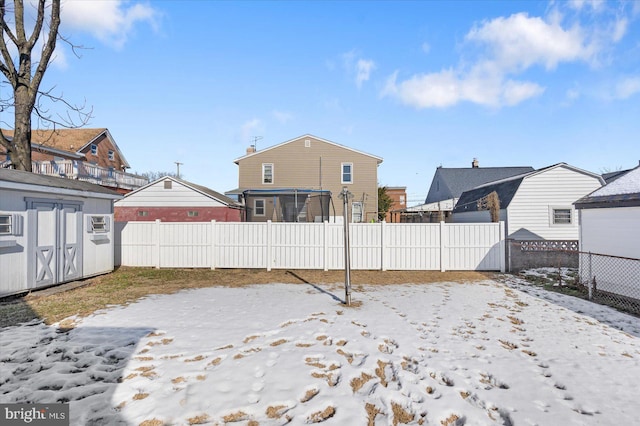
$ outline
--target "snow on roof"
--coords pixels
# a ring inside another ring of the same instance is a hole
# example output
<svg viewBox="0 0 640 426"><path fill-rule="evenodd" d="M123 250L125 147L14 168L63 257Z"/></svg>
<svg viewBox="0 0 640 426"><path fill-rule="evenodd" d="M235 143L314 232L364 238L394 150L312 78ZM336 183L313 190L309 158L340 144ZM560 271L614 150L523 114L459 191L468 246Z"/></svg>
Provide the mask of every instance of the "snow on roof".
<svg viewBox="0 0 640 426"><path fill-rule="evenodd" d="M590 197L595 197L617 195L640 193L640 166L639 166L610 183L602 187L590 194Z"/></svg>

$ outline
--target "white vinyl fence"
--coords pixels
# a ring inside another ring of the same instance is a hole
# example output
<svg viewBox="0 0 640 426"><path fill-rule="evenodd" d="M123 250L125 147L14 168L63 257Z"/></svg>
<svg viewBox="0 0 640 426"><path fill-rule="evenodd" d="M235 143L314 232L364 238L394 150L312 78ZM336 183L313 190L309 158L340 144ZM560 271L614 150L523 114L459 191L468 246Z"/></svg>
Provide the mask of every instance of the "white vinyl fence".
<svg viewBox="0 0 640 426"><path fill-rule="evenodd" d="M343 225L331 223L294 223L198 222L117 222L115 230L115 265L166 268L235 268L340 270L344 268L344 248ZM505 271L504 223L488 223L390 224L382 223L350 224L351 258L351 269L370 270L488 270Z"/></svg>

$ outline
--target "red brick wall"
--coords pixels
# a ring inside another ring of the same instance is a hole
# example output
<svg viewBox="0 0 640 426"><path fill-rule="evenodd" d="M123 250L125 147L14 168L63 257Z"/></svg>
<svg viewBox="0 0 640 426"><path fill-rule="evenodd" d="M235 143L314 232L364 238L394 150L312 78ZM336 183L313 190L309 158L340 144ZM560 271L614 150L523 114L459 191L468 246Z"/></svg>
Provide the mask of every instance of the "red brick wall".
<svg viewBox="0 0 640 426"><path fill-rule="evenodd" d="M407 207L406 200L406 190L403 188L387 188L387 193L393 201L393 204L389 210L404 209ZM394 217L391 212L387 212L385 221L389 223L394 221L394 219ZM399 219L395 221L399 223ZM402 196L402 202L400 201Z"/></svg>
<svg viewBox="0 0 640 426"><path fill-rule="evenodd" d="M179 208L175 207L115 207L114 211L115 217L115 221L154 221L159 219L164 222L207 222L213 220L224 222L237 222L241 221L242 215L242 210L225 207L183 207ZM189 216L188 211L194 211L198 212L198 216ZM146 216L139 216L138 211L148 212Z"/></svg>

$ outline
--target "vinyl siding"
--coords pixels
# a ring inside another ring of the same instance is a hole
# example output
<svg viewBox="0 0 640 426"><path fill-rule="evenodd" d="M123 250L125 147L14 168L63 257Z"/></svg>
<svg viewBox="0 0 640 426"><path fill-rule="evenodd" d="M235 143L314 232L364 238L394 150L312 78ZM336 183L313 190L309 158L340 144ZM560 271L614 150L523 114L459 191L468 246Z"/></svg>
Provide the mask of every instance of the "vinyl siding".
<svg viewBox="0 0 640 426"><path fill-rule="evenodd" d="M200 193L175 181L169 181L173 184L171 189L165 189L164 184L165 180L161 180L147 187L120 200L115 203L116 207L226 207L226 205Z"/></svg>
<svg viewBox="0 0 640 426"><path fill-rule="evenodd" d="M331 191L337 215L342 216L342 203L338 196L344 186L355 196L351 201L364 202L365 217L370 220L377 210L377 158L344 148L310 137L302 137L291 142L238 160L239 170L239 187L243 189L267 189L290 188L324 190ZM353 184L341 184L342 163L353 163ZM273 163L273 184L262 184L262 163ZM310 140L310 147L305 147L306 139Z"/></svg>
<svg viewBox="0 0 640 426"><path fill-rule="evenodd" d="M507 209L508 221L507 237L520 239L578 240L579 232L577 214L571 203L600 187L601 183L597 178L571 169L564 166L559 166L525 178ZM551 216L553 207L560 208L568 208L572 210L572 225L553 225Z"/></svg>
<svg viewBox="0 0 640 426"><path fill-rule="evenodd" d="M621 207L617 208L580 209L581 219L581 250L595 253L634 258L640 258L640 207Z"/></svg>

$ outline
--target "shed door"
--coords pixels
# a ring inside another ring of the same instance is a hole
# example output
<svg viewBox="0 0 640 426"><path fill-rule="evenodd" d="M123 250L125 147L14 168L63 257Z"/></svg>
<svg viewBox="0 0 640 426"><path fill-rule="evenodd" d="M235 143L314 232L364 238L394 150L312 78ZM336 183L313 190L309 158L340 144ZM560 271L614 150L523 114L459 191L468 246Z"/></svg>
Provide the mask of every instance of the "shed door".
<svg viewBox="0 0 640 426"><path fill-rule="evenodd" d="M35 211L35 227L33 262L30 262L31 268L36 268L32 287L40 287L73 280L82 277L82 256L81 237L82 225L80 204L70 203L40 202L32 202L29 208Z"/></svg>

